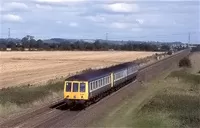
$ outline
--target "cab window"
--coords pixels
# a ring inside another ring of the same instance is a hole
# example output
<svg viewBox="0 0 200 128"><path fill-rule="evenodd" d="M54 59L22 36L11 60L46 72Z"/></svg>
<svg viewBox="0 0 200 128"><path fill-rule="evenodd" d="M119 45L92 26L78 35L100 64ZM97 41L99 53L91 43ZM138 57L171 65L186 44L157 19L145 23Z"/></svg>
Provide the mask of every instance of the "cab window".
<svg viewBox="0 0 200 128"><path fill-rule="evenodd" d="M71 83L66 83L66 92L71 92Z"/></svg>
<svg viewBox="0 0 200 128"><path fill-rule="evenodd" d="M85 92L85 83L80 83L80 92Z"/></svg>
<svg viewBox="0 0 200 128"><path fill-rule="evenodd" d="M73 92L78 92L78 83L73 83Z"/></svg>

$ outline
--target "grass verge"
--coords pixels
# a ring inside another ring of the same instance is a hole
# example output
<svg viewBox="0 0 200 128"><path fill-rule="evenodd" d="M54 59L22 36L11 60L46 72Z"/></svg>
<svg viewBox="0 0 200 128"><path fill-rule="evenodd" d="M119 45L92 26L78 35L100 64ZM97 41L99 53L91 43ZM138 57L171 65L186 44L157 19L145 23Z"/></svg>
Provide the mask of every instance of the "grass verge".
<svg viewBox="0 0 200 128"><path fill-rule="evenodd" d="M44 86L29 86L13 87L8 88L0 90L0 104L4 105L8 102L13 103L20 106L20 105L33 102L41 98L43 98L52 93L53 92L58 92L62 90L63 90L63 82L58 82L54 83L50 83Z"/></svg>
<svg viewBox="0 0 200 128"><path fill-rule="evenodd" d="M195 74L191 74L191 73L184 71L186 70L181 70L179 71L175 71L171 73L169 77L173 77L176 78L183 80L185 82L186 82L190 84L200 84L200 76Z"/></svg>
<svg viewBox="0 0 200 128"><path fill-rule="evenodd" d="M50 82L47 84L43 86L34 86L28 85L24 86L14 87L5 88L0 90L0 116L3 117L7 116L13 113L18 112L24 109L35 106L40 105L45 103L54 101L54 100L62 97L63 87L63 81L59 81L55 82Z"/></svg>
<svg viewBox="0 0 200 128"><path fill-rule="evenodd" d="M200 81L200 76L188 73L182 70L178 71L172 72L168 79L170 79L168 83L170 86L161 91L156 95L147 103L140 110L137 115L137 119L134 121L134 125L138 127L170 127L191 128L198 128L200 125L200 86L199 79Z"/></svg>
<svg viewBox="0 0 200 128"><path fill-rule="evenodd" d="M109 111L111 112L106 112L101 118L95 121L88 125L88 127L124 127L147 128L190 128L198 128L200 125L200 84L198 84L198 77L183 70L177 71L171 73L168 77L162 78L157 79L147 83L144 83L143 87L136 93L126 99L120 104Z"/></svg>

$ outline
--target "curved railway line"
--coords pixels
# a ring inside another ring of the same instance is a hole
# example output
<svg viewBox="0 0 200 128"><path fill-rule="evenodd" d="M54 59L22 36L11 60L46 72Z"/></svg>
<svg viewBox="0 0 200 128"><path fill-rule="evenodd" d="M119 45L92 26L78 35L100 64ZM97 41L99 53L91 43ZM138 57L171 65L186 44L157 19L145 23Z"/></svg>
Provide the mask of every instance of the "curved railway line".
<svg viewBox="0 0 200 128"><path fill-rule="evenodd" d="M137 91L137 88L140 88L141 81L147 81L159 75L159 73L168 69L172 69L176 67L179 60L184 57L188 55L190 51L189 50L185 50L177 53L173 55L153 63L140 68L139 71L138 76L136 81L125 86L111 94L105 97L98 102L89 106L87 108L74 111L73 108L74 106L67 106L63 101L59 101L54 103L30 112L13 119L10 119L0 124L0 128L8 128L12 127L21 128L23 127L30 128L36 127L34 128L55 127L82 127L87 126L87 124L96 119L101 115L101 113L106 111L119 103L130 94L131 94ZM71 107L72 109L70 112Z"/></svg>

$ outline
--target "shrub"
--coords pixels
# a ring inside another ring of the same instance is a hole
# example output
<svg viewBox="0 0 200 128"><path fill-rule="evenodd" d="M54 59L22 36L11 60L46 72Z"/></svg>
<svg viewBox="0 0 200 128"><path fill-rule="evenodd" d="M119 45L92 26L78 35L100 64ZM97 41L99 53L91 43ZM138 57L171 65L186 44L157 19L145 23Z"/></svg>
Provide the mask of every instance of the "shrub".
<svg viewBox="0 0 200 128"><path fill-rule="evenodd" d="M191 67L192 65L190 59L187 57L184 58L179 61L179 67Z"/></svg>
<svg viewBox="0 0 200 128"><path fill-rule="evenodd" d="M172 55L172 51L171 50L167 52L168 55Z"/></svg>

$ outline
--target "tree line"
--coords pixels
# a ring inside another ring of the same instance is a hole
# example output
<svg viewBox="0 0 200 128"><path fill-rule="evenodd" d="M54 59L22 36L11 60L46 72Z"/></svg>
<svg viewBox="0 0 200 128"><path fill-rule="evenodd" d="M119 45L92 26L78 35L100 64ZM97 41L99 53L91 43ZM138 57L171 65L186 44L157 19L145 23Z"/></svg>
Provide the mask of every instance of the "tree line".
<svg viewBox="0 0 200 128"><path fill-rule="evenodd" d="M11 40L0 40L0 46L1 50L8 48L10 48L13 50L26 50L24 49L32 50L62 50L70 50L91 51L100 51L115 50L134 51L168 51L170 50L170 46L166 44L154 44L145 42L137 43L132 42L134 41L129 41L125 43L121 44L111 43L109 43L105 41L96 40L94 43L91 43L80 40L73 42L73 43L67 40L61 41L63 42L53 43L46 43L42 40L41 39L35 40L33 36L29 36L29 35L15 42Z"/></svg>

